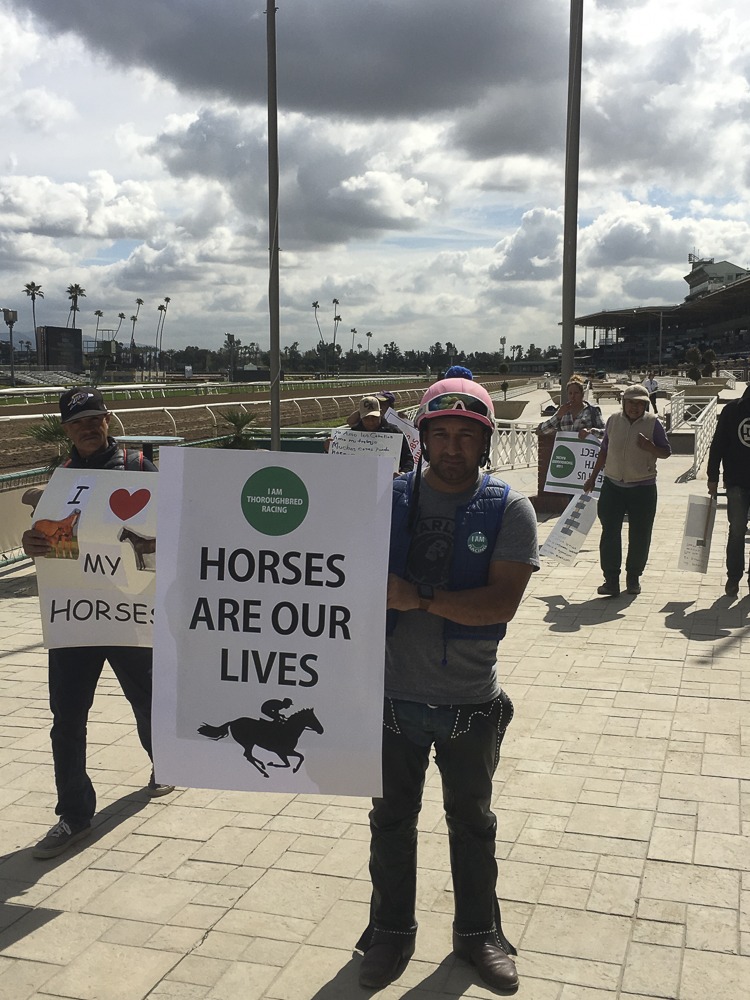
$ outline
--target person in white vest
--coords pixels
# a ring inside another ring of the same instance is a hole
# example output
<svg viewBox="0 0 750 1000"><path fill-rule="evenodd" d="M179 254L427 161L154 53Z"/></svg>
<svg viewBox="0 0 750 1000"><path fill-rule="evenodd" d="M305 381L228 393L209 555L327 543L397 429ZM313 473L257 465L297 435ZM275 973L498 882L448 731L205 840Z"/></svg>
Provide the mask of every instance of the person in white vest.
<svg viewBox="0 0 750 1000"><path fill-rule="evenodd" d="M620 577L622 558L622 527L626 513L628 517L628 547L626 559L626 591L637 596L641 591L640 578L646 567L657 503L656 461L671 456L671 448L665 431L657 416L648 412L649 394L644 385L632 385L623 392L622 410L608 419L599 455L590 476L584 485L584 492L591 492L600 471L604 468L604 478L598 504L598 515L601 525L600 562L605 582L596 590L599 595L615 597L620 594Z"/></svg>

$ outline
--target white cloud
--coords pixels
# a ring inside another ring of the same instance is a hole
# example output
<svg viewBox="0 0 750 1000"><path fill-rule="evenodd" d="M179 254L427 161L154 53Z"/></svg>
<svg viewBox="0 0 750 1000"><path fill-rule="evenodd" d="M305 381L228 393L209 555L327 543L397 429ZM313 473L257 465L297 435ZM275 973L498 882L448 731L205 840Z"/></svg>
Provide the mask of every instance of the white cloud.
<svg viewBox="0 0 750 1000"><path fill-rule="evenodd" d="M344 328L373 331L373 349L395 338L405 348L450 340L466 350L494 348L501 333L512 343L554 343L559 334L568 0L528 0L524 4L479 0L463 8L448 0L384 0L377 4L318 1L280 5L278 16L282 340L310 347L318 339L309 303L340 297ZM172 343L220 344L227 330L262 343L267 340L267 177L264 14L239 0L133 0L120 6L85 0L0 0L0 30L8 56L0 66L0 296L10 306L28 279L44 283L47 321L67 315L66 285L75 280L87 287L84 323L96 308L131 315L138 296L155 327L157 303L171 296L168 331ZM720 9L706 0L590 0L585 13L577 312L681 300L689 251L745 263L750 254L750 113L750 12L738 4Z"/></svg>

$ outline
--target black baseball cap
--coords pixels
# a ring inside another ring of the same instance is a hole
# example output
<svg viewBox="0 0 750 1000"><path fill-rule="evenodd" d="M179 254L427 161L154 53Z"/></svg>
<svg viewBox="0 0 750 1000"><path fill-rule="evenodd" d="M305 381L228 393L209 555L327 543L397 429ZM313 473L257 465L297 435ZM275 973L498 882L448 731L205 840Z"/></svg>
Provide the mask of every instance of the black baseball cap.
<svg viewBox="0 0 750 1000"><path fill-rule="evenodd" d="M62 394L59 401L60 406L61 422L65 424L92 416L103 416L109 414L102 393L94 387L74 387Z"/></svg>

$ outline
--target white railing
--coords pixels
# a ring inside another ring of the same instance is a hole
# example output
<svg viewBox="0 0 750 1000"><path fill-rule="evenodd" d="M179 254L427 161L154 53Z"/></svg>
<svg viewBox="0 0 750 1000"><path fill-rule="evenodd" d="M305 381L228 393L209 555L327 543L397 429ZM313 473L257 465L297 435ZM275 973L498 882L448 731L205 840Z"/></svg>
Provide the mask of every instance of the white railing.
<svg viewBox="0 0 750 1000"><path fill-rule="evenodd" d="M736 372L731 372L726 370L722 370L718 372L718 377L726 379L727 388L734 390L736 386L736 378L738 377Z"/></svg>
<svg viewBox="0 0 750 1000"><path fill-rule="evenodd" d="M695 434L694 459L691 478L696 478L702 464L708 453L716 428L718 416L718 398L714 396L703 409L693 424Z"/></svg>
<svg viewBox="0 0 750 1000"><path fill-rule="evenodd" d="M671 414L671 429L678 429L688 425L694 432L694 458L693 465L688 475L689 480L696 478L701 466L707 455L715 432L718 416L718 397L714 395L710 397L686 399L684 392L676 392L670 400Z"/></svg>
<svg viewBox="0 0 750 1000"><path fill-rule="evenodd" d="M491 466L492 470L522 466L528 467L537 464L538 452L538 438L536 432L536 424L517 421L513 421L506 425L499 426L493 435L490 457Z"/></svg>
<svg viewBox="0 0 750 1000"><path fill-rule="evenodd" d="M685 395L683 391L678 391L673 394L670 400L671 428L676 429L685 422Z"/></svg>

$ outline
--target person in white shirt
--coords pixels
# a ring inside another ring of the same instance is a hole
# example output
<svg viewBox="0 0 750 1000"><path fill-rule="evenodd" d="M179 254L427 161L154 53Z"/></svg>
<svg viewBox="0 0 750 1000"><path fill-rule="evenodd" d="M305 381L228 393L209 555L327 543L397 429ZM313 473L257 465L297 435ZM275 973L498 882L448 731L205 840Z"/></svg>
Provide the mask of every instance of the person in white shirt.
<svg viewBox="0 0 750 1000"><path fill-rule="evenodd" d="M658 410L656 402L656 395L658 388L658 383L653 376L653 372L649 372L646 379L642 382L649 395L649 401L654 413L658 413Z"/></svg>

